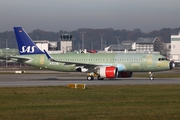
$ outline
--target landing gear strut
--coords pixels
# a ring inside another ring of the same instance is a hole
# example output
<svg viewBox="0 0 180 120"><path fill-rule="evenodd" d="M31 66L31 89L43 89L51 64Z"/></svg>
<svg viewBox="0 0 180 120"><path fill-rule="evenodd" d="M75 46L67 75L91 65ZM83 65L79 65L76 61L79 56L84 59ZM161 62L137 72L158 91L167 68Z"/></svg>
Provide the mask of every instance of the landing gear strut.
<svg viewBox="0 0 180 120"><path fill-rule="evenodd" d="M88 73L87 76L87 80L89 81L94 80L94 77L97 77L98 80L104 80L104 78L103 77L99 77L101 76L97 74L92 72L93 73Z"/></svg>
<svg viewBox="0 0 180 120"><path fill-rule="evenodd" d="M154 80L153 73L151 72L149 72L149 78L151 81Z"/></svg>
<svg viewBox="0 0 180 120"><path fill-rule="evenodd" d="M94 80L94 73L89 73L87 76L87 80L89 81Z"/></svg>

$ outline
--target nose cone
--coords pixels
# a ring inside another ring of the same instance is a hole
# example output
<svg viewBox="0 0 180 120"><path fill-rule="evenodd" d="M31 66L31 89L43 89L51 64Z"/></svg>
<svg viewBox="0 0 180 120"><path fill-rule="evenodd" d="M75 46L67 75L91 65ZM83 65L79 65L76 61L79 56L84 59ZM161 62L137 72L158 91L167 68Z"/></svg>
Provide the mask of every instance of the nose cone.
<svg viewBox="0 0 180 120"><path fill-rule="evenodd" d="M169 68L172 69L176 66L175 65L173 61L172 60L169 64Z"/></svg>

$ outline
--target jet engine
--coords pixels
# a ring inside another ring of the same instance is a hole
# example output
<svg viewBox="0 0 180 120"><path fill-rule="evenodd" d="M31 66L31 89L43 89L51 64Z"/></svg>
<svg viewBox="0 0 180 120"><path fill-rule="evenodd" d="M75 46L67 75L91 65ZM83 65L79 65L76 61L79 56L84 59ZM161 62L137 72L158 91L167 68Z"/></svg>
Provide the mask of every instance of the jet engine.
<svg viewBox="0 0 180 120"><path fill-rule="evenodd" d="M101 76L99 77L106 78L113 78L117 77L117 73L118 69L116 67L112 66L103 66L102 68L101 66L97 73Z"/></svg>
<svg viewBox="0 0 180 120"><path fill-rule="evenodd" d="M118 76L116 77L121 78L125 78L132 77L133 72L118 72Z"/></svg>

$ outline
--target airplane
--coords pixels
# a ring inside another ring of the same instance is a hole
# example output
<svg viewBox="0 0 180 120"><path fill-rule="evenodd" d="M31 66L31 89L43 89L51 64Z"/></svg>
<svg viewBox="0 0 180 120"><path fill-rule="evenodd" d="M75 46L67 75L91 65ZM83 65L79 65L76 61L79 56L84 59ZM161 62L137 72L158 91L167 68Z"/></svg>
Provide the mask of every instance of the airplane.
<svg viewBox="0 0 180 120"><path fill-rule="evenodd" d="M19 55L19 51L16 49L12 49L6 48L4 49L0 49L0 59L6 60L10 60L11 58L11 56Z"/></svg>
<svg viewBox="0 0 180 120"><path fill-rule="evenodd" d="M24 63L29 65L38 67L44 69L67 72L83 72L87 73L87 80L93 80L96 75L98 80L104 80L104 78L114 79L115 78L123 78L132 77L134 71L135 72L149 72L149 79L152 80L154 79L153 74L153 72L170 70L174 68L174 62L169 60L165 57L159 54L149 53L97 53L93 54L89 53L84 53L62 54L53 54L49 55L45 50L41 51L32 40L26 32L22 27L14 27L14 31L16 38L20 55L15 56L11 57L18 62Z"/></svg>

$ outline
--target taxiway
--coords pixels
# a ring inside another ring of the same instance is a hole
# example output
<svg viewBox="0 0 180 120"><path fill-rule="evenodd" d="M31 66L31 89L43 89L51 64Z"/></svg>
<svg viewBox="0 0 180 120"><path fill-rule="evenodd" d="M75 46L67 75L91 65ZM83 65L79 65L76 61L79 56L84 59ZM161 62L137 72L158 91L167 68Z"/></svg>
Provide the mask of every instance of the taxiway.
<svg viewBox="0 0 180 120"><path fill-rule="evenodd" d="M99 80L87 81L85 76L82 74L75 74L77 75L66 73L68 74L55 74L52 73L48 74L0 74L0 87L14 87L41 86L67 86L67 84L72 83L82 84L91 85L142 85L161 84L180 84L180 79L178 78L155 78L155 80L151 81L147 78L131 77L133 78L125 78L111 79Z"/></svg>

